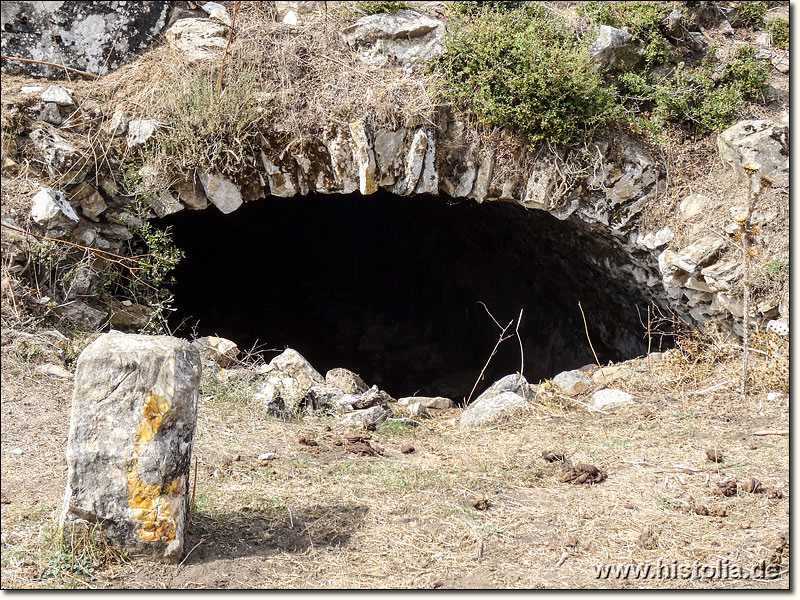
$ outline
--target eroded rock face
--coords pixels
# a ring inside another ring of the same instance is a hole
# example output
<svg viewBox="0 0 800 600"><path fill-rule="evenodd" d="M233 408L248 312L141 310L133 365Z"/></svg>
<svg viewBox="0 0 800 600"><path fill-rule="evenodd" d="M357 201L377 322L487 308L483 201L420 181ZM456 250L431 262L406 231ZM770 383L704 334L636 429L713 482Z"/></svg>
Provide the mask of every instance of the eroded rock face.
<svg viewBox="0 0 800 600"><path fill-rule="evenodd" d="M405 9L390 13L381 13L363 17L354 24L342 30L342 36L347 43L356 50L359 57L362 61L375 66L395 65L407 67L428 61L438 57L444 52L442 42L444 34L444 26L441 20L434 19L412 10Z"/></svg>
<svg viewBox="0 0 800 600"><path fill-rule="evenodd" d="M166 32L166 38L169 45L183 54L191 60L204 60L212 58L226 46L229 28L224 24L211 19L197 18L187 18L176 21Z"/></svg>
<svg viewBox="0 0 800 600"><path fill-rule="evenodd" d="M732 167L743 183L748 180L743 168L744 164L750 162L760 165L761 169L759 176L765 175L775 179L788 176L789 167L788 125L783 125L767 120L753 120L749 121L740 121L717 136L717 145L721 160Z"/></svg>
<svg viewBox="0 0 800 600"><path fill-rule="evenodd" d="M107 539L125 551L174 563L181 559L189 498L189 470L194 435L201 364L199 352L186 341L166 336L129 335L113 331L102 336L86 348L78 359L67 453L68 474L62 521L66 527L101 527Z"/></svg>
<svg viewBox="0 0 800 600"><path fill-rule="evenodd" d="M167 1L131 2L101 1L87 2L65 2L7 1L2 3L2 55L39 60L59 64L65 63L74 68L96 74L105 74L116 69L137 53L145 49L164 26L169 6ZM23 73L34 76L55 77L63 74L63 70L50 66L2 59L2 73Z"/></svg>

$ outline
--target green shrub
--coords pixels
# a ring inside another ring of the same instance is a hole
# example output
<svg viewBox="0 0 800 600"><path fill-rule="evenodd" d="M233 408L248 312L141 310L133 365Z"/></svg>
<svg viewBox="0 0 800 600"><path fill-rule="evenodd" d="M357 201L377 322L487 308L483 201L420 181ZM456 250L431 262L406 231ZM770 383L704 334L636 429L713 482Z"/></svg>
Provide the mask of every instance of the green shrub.
<svg viewBox="0 0 800 600"><path fill-rule="evenodd" d="M601 76L592 70L588 52L563 25L543 16L533 16L522 10L503 12L484 10L475 15L469 22L449 34L445 40L446 52L436 65L442 76L442 94L457 107L473 112L481 123L509 127L532 143L541 140L563 143L590 132L616 116L617 112L614 90L603 88Z"/></svg>
<svg viewBox="0 0 800 600"><path fill-rule="evenodd" d="M387 0L381 1L361 1L355 2L355 7L367 15L371 15L381 13L388 13L407 8L407 3L404 1L395 1Z"/></svg>
<svg viewBox="0 0 800 600"><path fill-rule="evenodd" d="M714 52L710 52L706 60L697 68L685 69L680 65L669 78L656 79L652 74L627 72L620 76L619 83L622 102L631 115L649 111L649 118L637 120L637 125L657 132L668 122L691 125L703 133L721 130L729 126L736 120L744 100L765 101L768 75L766 65L755 58L755 51L749 47L741 47L730 62L723 66L715 77Z"/></svg>
<svg viewBox="0 0 800 600"><path fill-rule="evenodd" d="M627 27L631 33L641 44L646 66L653 66L667 62L672 52L672 46L661 32L661 23L668 10L668 6L662 2L642 1L590 1L579 3L578 9L584 14L589 16L593 22L618 28Z"/></svg>
<svg viewBox="0 0 800 600"><path fill-rule="evenodd" d="M789 50L789 20L780 18L768 23L767 28L772 37L773 43L780 49L785 50Z"/></svg>
<svg viewBox="0 0 800 600"><path fill-rule="evenodd" d="M534 2L512 1L493 0L479 1L467 1L455 1L450 3L450 8L458 14L473 15L483 11L504 12L522 9L530 10L539 8L539 4Z"/></svg>
<svg viewBox="0 0 800 600"><path fill-rule="evenodd" d="M717 87L706 69L695 69L691 70L677 69L671 78L655 81L650 76L629 72L620 76L620 87L624 103L634 114L649 110L650 117L638 124L658 132L667 122L685 123L693 125L702 132L706 132L724 129L734 121L741 105L741 95L738 90L730 86Z"/></svg>
<svg viewBox="0 0 800 600"><path fill-rule="evenodd" d="M761 26L767 7L767 1L739 1L737 6L738 10L736 19L749 28L755 29Z"/></svg>
<svg viewBox="0 0 800 600"><path fill-rule="evenodd" d="M755 58L755 50L751 47L745 46L738 49L733 61L727 65L724 79L732 85L738 88L744 98L753 101L763 102L767 100L766 92L769 72L766 63Z"/></svg>

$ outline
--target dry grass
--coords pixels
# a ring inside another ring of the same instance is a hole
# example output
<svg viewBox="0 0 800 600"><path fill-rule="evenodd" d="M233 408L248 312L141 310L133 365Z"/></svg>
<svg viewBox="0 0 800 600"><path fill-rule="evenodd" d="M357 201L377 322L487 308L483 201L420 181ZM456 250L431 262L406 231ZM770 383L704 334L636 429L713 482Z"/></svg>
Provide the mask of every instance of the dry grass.
<svg viewBox="0 0 800 600"><path fill-rule="evenodd" d="M578 587L788 587L788 569L774 582L707 580L597 580L594 564L676 562L716 564L719 557L748 566L773 555L776 538L788 529L788 500L743 492L729 499L715 495L716 483L727 477L757 477L765 486L788 494L788 437L753 437L758 428L788 428L788 396L766 401L765 392L781 390L788 378L763 380L746 402L725 382L740 372L737 351L706 341L688 342L659 362L633 361L610 386L636 394L638 404L606 415L545 404L526 414L506 415L485 427L460 431L456 409L412 429L380 427L370 441L384 450L384 457L356 457L336 443L348 432L333 417L317 416L287 423L265 415L244 380L223 387L205 378L194 451L199 463L195 510L187 533L185 561L178 567L161 567L137 561L99 566L89 575L45 576L49 536L34 534L56 519L64 485L63 455L71 385L59 382L56 388L32 372L32 363L3 347L3 420L16 423L12 433L4 426L2 447L5 506L2 514L4 587L280 587L285 588ZM609 472L606 481L592 486L560 483L561 464L544 462L542 450L564 453L571 464L591 463ZM725 511L725 517L702 516L686 510L692 504ZM721 464L706 460L705 451L712 447L724 455ZM278 460L260 463L258 454L276 451ZM52 438L29 437L36 430L60 432ZM318 446L300 444L300 436L316 439ZM406 443L416 447L412 454L400 453ZM20 457L9 453L16 445L25 450ZM474 507L481 499L489 504L484 511ZM49 425L41 426L46 411Z"/></svg>

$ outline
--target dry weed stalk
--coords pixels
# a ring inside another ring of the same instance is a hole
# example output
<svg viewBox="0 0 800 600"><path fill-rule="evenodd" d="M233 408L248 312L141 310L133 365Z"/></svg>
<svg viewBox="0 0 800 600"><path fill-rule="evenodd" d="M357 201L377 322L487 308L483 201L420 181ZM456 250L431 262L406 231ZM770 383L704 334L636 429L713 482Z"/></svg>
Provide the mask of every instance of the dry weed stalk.
<svg viewBox="0 0 800 600"><path fill-rule="evenodd" d="M743 287L743 350L742 367L741 394L744 399L747 393L747 387L749 352L750 281L751 260L755 254L755 250L751 245L760 228L752 224L751 219L755 204L763 188L770 187L772 183L771 179L765 176L758 180L754 180L754 176L760 171L761 165L750 161L742 166L748 178L748 200L745 213L736 216L734 220L738 228L737 237L741 243L744 271L742 283Z"/></svg>
<svg viewBox="0 0 800 600"><path fill-rule="evenodd" d="M510 320L504 328L492 314L484 302L479 301L500 331L499 337L491 353L474 384L469 396L466 398L465 405L469 405L472 397L479 383L483 378L486 370L497 352L500 345L514 335L505 335L514 323L515 319ZM519 334L519 328L523 313L522 308L516 321L517 323L515 330L515 334L519 341L521 357L521 362L520 377L523 377L524 363L524 352L521 338Z"/></svg>

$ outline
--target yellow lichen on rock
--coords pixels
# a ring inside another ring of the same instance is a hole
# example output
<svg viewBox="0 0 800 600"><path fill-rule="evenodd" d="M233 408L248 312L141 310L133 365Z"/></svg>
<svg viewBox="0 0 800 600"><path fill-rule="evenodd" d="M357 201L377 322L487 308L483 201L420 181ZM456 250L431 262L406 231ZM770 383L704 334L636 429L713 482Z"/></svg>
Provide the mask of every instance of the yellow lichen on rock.
<svg viewBox="0 0 800 600"><path fill-rule="evenodd" d="M143 408L143 418L138 427L136 437L136 444L137 450L141 451L143 444L149 441L154 437L161 425L164 415L170 410L170 405L165 397L150 392L146 397Z"/></svg>
<svg viewBox="0 0 800 600"><path fill-rule="evenodd" d="M139 535L142 540L150 542L159 540L169 542L175 538L181 505L174 496L181 486L183 478L179 477L162 486L145 484L140 478L138 472L138 455L159 430L165 415L170 411L170 405L166 397L151 392L146 398L142 410L142 418L137 429L135 444L137 455L133 457L130 467L126 474L128 485L128 502L133 520L140 524Z"/></svg>

